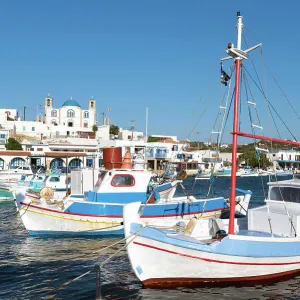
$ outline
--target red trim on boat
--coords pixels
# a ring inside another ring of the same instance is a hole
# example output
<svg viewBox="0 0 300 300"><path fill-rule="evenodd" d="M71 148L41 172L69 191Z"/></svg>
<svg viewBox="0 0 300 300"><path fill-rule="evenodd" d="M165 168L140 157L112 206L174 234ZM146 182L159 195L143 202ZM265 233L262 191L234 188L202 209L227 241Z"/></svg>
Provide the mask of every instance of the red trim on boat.
<svg viewBox="0 0 300 300"><path fill-rule="evenodd" d="M121 218L124 216L110 216L104 215L106 216L94 214L85 214L73 213L61 211L51 209L38 206L35 205L22 202L19 203L26 206L30 206L32 208L36 208L42 210L53 212L61 214L73 215L80 216L96 217L111 218Z"/></svg>
<svg viewBox="0 0 300 300"><path fill-rule="evenodd" d="M262 263L242 262L237 262L227 261L217 260L190 255L173 251L157 247L134 241L132 242L135 244L149 248L151 248L156 250L178 255L186 257L210 262L226 264L243 265L255 265L262 266L260 265L270 266L287 265L291 265L300 264L300 261L296 262L275 263ZM192 250L194 249L189 249Z"/></svg>
<svg viewBox="0 0 300 300"><path fill-rule="evenodd" d="M169 287L190 286L207 286L213 284L214 287L219 286L223 286L227 284L238 286L246 286L250 284L260 284L267 281L269 282L273 282L291 278L291 276L295 276L300 273L299 269L296 270L288 271L274 274L257 276L240 277L224 278L163 278L155 278L149 279L142 281L143 285L148 288L155 287L160 287L165 288Z"/></svg>
<svg viewBox="0 0 300 300"><path fill-rule="evenodd" d="M88 214L84 214L67 212L55 210L38 206L35 205L22 202L20 202L20 204L34 208L47 211L53 212L61 214L66 214L70 215L83 216L93 217L112 218L123 218L123 216L107 215ZM181 216L181 214L171 214L173 215L163 216L144 216L140 218L159 218L168 217ZM201 214L202 212L202 210L198 212L188 213L183 215L183 216L190 215L194 215ZM209 210L205 211L203 212L209 212L218 211L218 210ZM30 197L32 197L31 194Z"/></svg>
<svg viewBox="0 0 300 300"><path fill-rule="evenodd" d="M24 195L32 198L39 199L39 197L29 193L27 193ZM21 201L21 203L22 203L22 202ZM30 206L31 206L31 205L30 204Z"/></svg>

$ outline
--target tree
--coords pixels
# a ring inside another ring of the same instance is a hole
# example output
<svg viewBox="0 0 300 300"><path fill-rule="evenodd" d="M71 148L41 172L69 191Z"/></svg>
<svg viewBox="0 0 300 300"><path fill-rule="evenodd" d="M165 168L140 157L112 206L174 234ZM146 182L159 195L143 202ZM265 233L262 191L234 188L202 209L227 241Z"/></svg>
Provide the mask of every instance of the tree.
<svg viewBox="0 0 300 300"><path fill-rule="evenodd" d="M22 146L18 141L13 138L9 138L5 146L6 146L6 150L23 150Z"/></svg>
<svg viewBox="0 0 300 300"><path fill-rule="evenodd" d="M110 128L109 133L114 135L118 135L119 133L119 127L112 124L111 126L110 124Z"/></svg>
<svg viewBox="0 0 300 300"><path fill-rule="evenodd" d="M92 132L93 130L94 134L98 131L98 127L95 123L92 127Z"/></svg>
<svg viewBox="0 0 300 300"><path fill-rule="evenodd" d="M257 156L255 149L247 149L244 153L239 156L238 159L239 163L242 163L240 162L245 161L247 165L253 168L260 167L267 167L272 165L272 164L265 154L261 153ZM259 157L259 161L258 159Z"/></svg>
<svg viewBox="0 0 300 300"><path fill-rule="evenodd" d="M157 137L155 137L149 136L148 139L147 143L148 142L158 142L161 140Z"/></svg>

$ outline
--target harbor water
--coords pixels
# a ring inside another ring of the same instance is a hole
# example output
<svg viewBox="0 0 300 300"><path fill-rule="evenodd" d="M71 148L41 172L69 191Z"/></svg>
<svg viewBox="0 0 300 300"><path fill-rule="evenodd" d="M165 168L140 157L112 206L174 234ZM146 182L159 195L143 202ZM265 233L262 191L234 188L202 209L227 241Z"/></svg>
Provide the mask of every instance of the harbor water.
<svg viewBox="0 0 300 300"><path fill-rule="evenodd" d="M1 201L0 206L0 299L96 299L96 270L94 265L102 262L124 245L118 246L100 253L99 250L117 241L122 238L78 238L74 237L58 238L37 238L29 237L18 215L14 213L14 201ZM288 299L292 300L300 299L300 277L296 277L286 281L271 284L239 287L224 287L210 286L198 288L156 289L145 289L133 274L124 246L115 257L101 268L101 289L102 299L231 299L260 299L277 300ZM267 187L268 177L237 178L237 187L243 189L250 189L253 193L250 206L257 206L262 205ZM221 177L214 180L214 191L217 196L221 195L228 196L229 192L230 178ZM198 180L191 194L206 194L209 182L205 180ZM188 178L184 183L186 193L191 191L194 183L193 178ZM82 278L68 284L72 280L88 271L92 271ZM182 189L178 187L177 195L184 195Z"/></svg>

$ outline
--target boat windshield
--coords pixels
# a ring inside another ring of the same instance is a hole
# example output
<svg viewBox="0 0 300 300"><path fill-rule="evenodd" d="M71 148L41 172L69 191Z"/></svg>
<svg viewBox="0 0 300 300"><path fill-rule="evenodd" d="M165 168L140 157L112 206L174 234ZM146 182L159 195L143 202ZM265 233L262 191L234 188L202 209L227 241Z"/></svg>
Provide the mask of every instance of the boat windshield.
<svg viewBox="0 0 300 300"><path fill-rule="evenodd" d="M283 200L287 202L300 203L300 188L290 187L272 187L270 191L270 194L269 199L272 200L279 201L283 201Z"/></svg>
<svg viewBox="0 0 300 300"><path fill-rule="evenodd" d="M27 180L26 179L26 175L22 175L20 180L23 181Z"/></svg>
<svg viewBox="0 0 300 300"><path fill-rule="evenodd" d="M107 171L102 171L104 172L100 172L98 176L98 180L95 186L98 186L99 187L103 181L105 176L107 173Z"/></svg>

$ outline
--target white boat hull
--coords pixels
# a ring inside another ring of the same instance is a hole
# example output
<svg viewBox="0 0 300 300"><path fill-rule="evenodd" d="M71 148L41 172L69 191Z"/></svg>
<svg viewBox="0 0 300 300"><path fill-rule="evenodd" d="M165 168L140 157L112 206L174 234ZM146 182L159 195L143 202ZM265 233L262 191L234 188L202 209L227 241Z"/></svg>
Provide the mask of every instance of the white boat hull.
<svg viewBox="0 0 300 300"><path fill-rule="evenodd" d="M287 276L300 271L300 256L292 257L255 258L236 256L222 255L188 249L168 244L162 243L158 241L137 236L127 247L130 260L133 269L136 275L143 284L148 287L163 286L163 287L175 285L175 286L204 283L207 282L220 282L259 281L265 279L272 279L279 277ZM299 263L294 265L295 260Z"/></svg>
<svg viewBox="0 0 300 300"><path fill-rule="evenodd" d="M52 210L48 209L43 209L33 204L31 205L22 205L20 211L20 215L24 224L30 235L62 235L67 234L86 235L121 234L123 231L123 227L119 218L111 219L103 218L78 215L70 215Z"/></svg>

